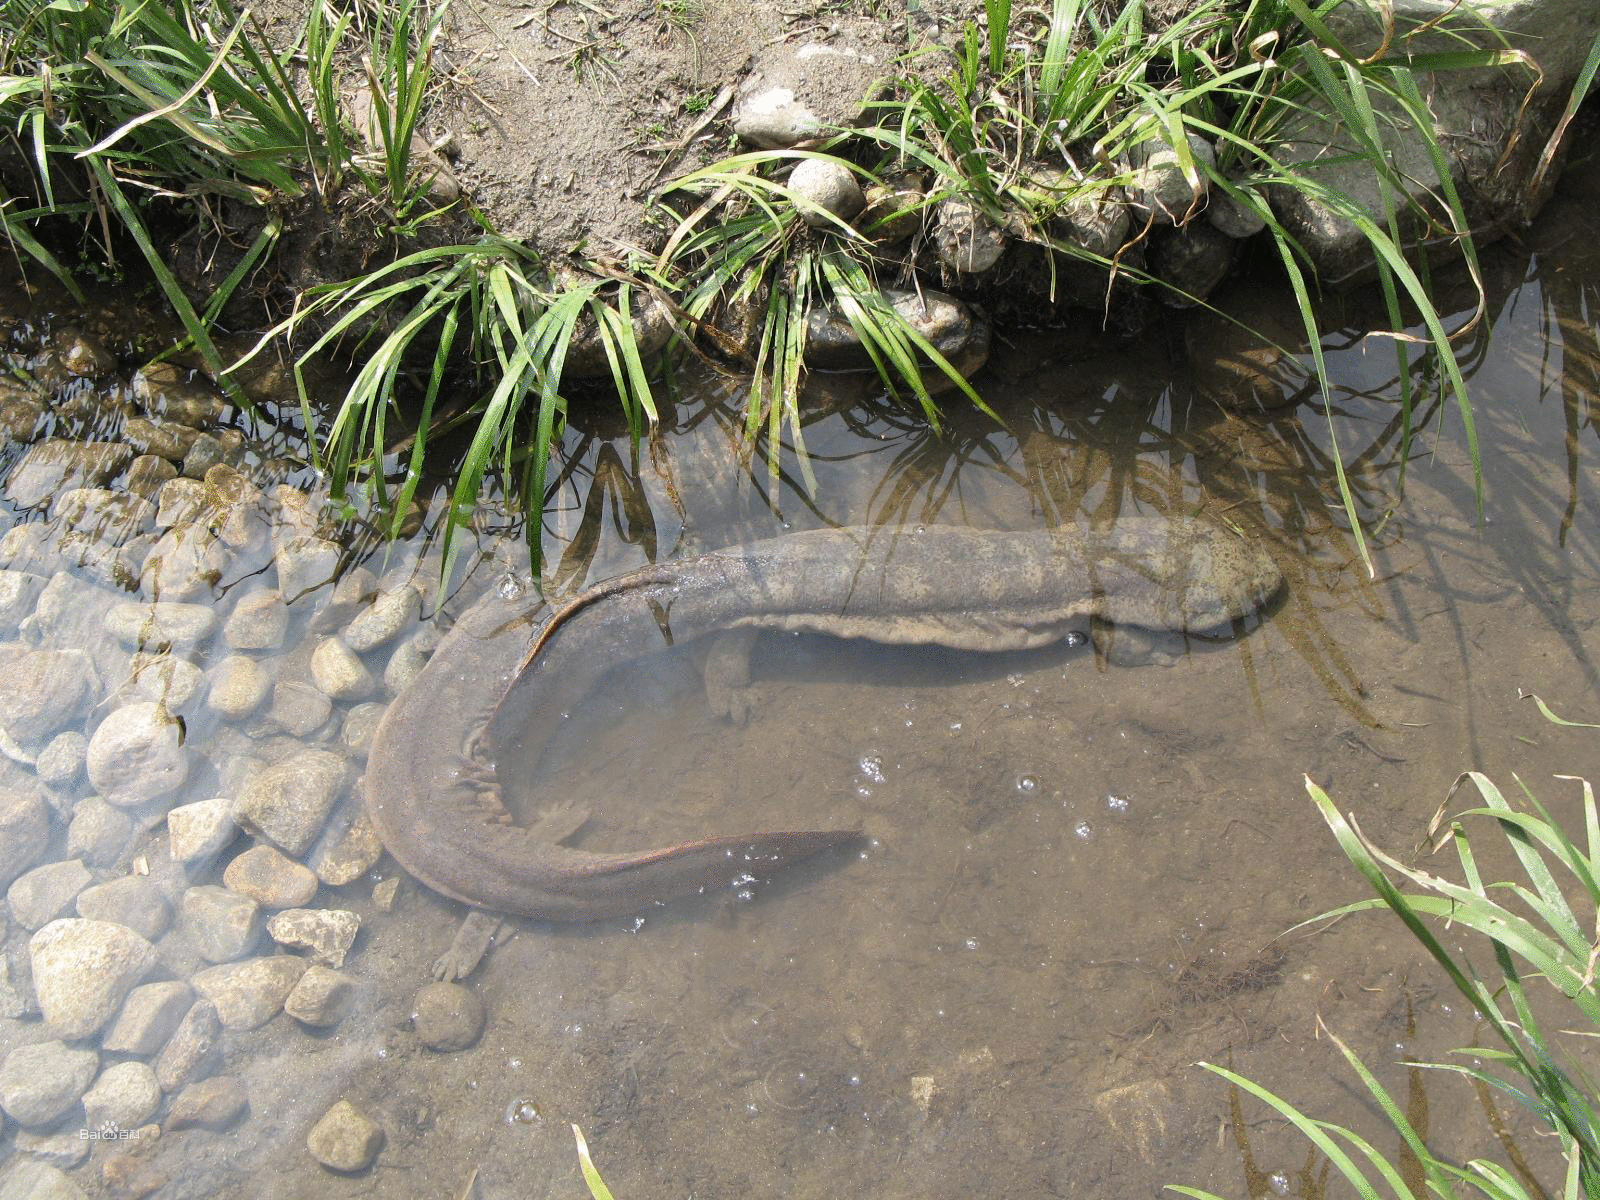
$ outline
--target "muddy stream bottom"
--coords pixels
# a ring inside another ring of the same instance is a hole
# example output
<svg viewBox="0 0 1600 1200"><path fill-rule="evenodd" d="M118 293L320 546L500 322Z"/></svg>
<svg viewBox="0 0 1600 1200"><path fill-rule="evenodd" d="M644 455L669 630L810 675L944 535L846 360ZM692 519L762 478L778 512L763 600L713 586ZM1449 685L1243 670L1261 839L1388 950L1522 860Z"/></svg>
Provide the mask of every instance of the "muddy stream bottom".
<svg viewBox="0 0 1600 1200"><path fill-rule="evenodd" d="M617 1196L1154 1197L1173 1182L1235 1195L1324 1196L1327 1170L1288 1124L1195 1063L1221 1063L1397 1154L1396 1140L1317 1024L1320 1018L1373 1067L1444 1157L1505 1156L1496 1123L1535 1166L1545 1151L1504 1105L1494 1122L1464 1081L1406 1067L1476 1041L1478 1022L1393 919L1367 913L1321 928L1295 925L1367 894L1306 796L1303 775L1324 787L1383 848L1409 855L1459 771L1476 766L1510 788L1513 772L1569 822L1580 792L1553 774L1595 774L1594 733L1549 725L1519 688L1577 720L1599 719L1595 404L1600 227L1591 204L1560 200L1523 247L1490 255L1492 337L1471 360L1487 519L1475 524L1472 466L1454 409L1424 401L1401 492L1393 346L1355 333L1329 338L1335 434L1369 535L1370 577L1336 502L1328 419L1316 404L1239 417L1194 397L1165 355L1075 352L1059 337L1017 334L997 357L986 393L1007 425L956 412L943 440L847 383L826 389L805 426L812 486L790 452L777 484L738 450L738 385L709 381L635 457L625 432L575 416L564 442L560 493L545 521L546 583L558 598L649 562L824 524L960 524L1005 530L1196 512L1260 541L1288 578L1283 598L1229 636L1206 640L1092 627L1047 650L984 655L765 633L753 656L758 702L743 728L710 716L691 645L613 673L549 744L510 765L527 808L574 799L594 811L578 845L630 849L744 829L862 827L864 841L747 888L589 927L509 920L468 984L488 1013L476 1044L448 1054L421 1046L412 1001L466 910L415 883L379 852L360 814L360 774L373 723L455 614L526 561L525 531L489 503L438 619L419 620L438 594L437 505L411 540L386 549L323 506L293 429L217 407L192 417L234 474L151 448L171 465L62 475L40 495L35 447L10 449L7 620L0 670L85 676L74 695L28 683L59 715L11 723L1 773L12 884L0 1031L1 1150L23 1195L570 1197L583 1194L569 1125L577 1122ZM224 1015L212 1047L171 1052L161 1021L115 1035L129 984L74 1007L58 995L86 978L37 957L37 932L80 917L137 930L133 982L168 986L174 1022L200 996ZM127 444L152 403L118 368L59 382L29 436ZM307 1132L341 1099L383 1130L372 1165L336 1173L308 1153ZM11 348L61 344L72 313L12 313ZM320 956L338 1003L271 996ZM150 601L196 604L198 631L153 633ZM106 1118L142 1107L102 1082L159 1085L131 1126ZM281 849L257 878L232 864L256 845ZM280 909L308 910L307 932L262 924ZM90 1094L43 1095L77 1071ZM1482 838L1486 877L1511 866ZM228 964L260 962L263 976L226 978ZM109 492L61 499L85 481Z"/></svg>

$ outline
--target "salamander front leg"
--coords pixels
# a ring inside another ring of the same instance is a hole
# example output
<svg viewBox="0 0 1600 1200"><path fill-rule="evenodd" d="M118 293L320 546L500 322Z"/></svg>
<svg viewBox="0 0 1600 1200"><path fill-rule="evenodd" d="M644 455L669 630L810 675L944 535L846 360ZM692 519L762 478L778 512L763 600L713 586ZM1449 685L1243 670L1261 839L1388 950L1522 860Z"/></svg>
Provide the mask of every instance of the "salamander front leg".
<svg viewBox="0 0 1600 1200"><path fill-rule="evenodd" d="M433 968L434 979L447 982L459 981L472 973L486 955L504 919L499 915L476 909L469 912L458 929L448 950L435 961Z"/></svg>

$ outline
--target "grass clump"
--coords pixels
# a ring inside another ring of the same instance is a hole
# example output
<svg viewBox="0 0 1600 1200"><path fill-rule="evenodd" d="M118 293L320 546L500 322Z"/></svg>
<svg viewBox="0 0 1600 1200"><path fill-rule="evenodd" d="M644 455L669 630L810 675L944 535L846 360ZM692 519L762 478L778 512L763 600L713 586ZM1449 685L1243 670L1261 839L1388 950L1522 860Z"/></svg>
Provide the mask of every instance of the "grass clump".
<svg viewBox="0 0 1600 1200"><path fill-rule="evenodd" d="M409 500L427 449L458 428L469 444L460 461L450 526L459 523L487 469L517 470L530 509L542 506L544 473L573 385L567 351L581 323L596 330L610 391L637 431L654 419L650 349L635 329L634 302L660 307L694 348L752 373L746 429L766 432L773 469L783 429L803 449L798 401L812 328L828 315L850 326L884 384L938 430L941 389L982 405L976 389L885 293L937 273L939 212L963 204L976 223L1041 256L1050 274L1086 263L1105 286L1162 286L1188 304L1204 299L1142 261L1148 246L1200 229L1205 205L1226 205L1263 227L1300 308L1324 396L1329 393L1312 302L1317 285L1309 256L1275 215L1269 193L1301 195L1355 226L1370 246L1400 369L1404 440L1410 440L1418 377L1454 396L1475 461L1477 436L1450 329L1430 301L1427 261L1407 251L1420 235L1447 241L1476 276L1469 221L1423 98L1425 72L1518 65L1519 53L1474 47L1472 17L1457 13L1433 25L1428 46L1397 35L1366 56L1342 42L1329 18L1346 0L1201 0L1170 24L1154 24L1143 0L1054 0L1045 8L992 0L953 45L906 61L864 128L833 131L811 148L736 154L672 180L661 192L670 235L658 253L602 263L578 251L570 273L493 231L430 247L424 230L448 205L436 187L443 167L418 137L446 9L407 0L374 10L315 0L294 44L274 50L253 17L224 0L6 0L0 44L0 114L19 157L33 166L32 195L0 198L0 225L17 250L76 288L41 226L73 220L109 262L131 238L214 376L229 381L210 334L224 307L281 243L293 200L360 197L394 250L374 271L307 290L275 330L301 360L335 354L353 361L357 380L329 416L304 397L306 416L336 493L356 484ZM224 233L238 204L261 214L235 267L206 297L188 295L152 222L180 215ZM1385 198L1379 213L1330 184L1323 167L1286 152L1296 130L1319 113L1337 120ZM870 205L859 218L821 217L789 187L789 172L817 157L839 164L867 186ZM1391 160L1396 129L1420 136L1435 176L1423 190ZM1124 206L1157 161L1183 183L1169 203ZM573 70L603 70L606 37L593 33L573 51ZM654 16L669 31L688 32L700 6L659 3ZM1336 487L1365 556L1355 499L1337 456ZM386 435L392 425L416 421L402 465ZM352 117L339 94L354 75L366 101ZM955 286L971 294L1007 286L973 277ZM1587 89L1600 63L1599 45L1573 99ZM1453 27L1460 43L1432 48Z"/></svg>
<svg viewBox="0 0 1600 1200"><path fill-rule="evenodd" d="M1462 774L1433 821L1435 833L1455 792L1470 783L1484 803L1456 816L1434 846L1455 850L1461 882L1408 865L1376 847L1319 787L1307 780L1307 789L1345 854L1376 893L1376 898L1343 907L1324 917L1386 908L1397 916L1481 1017L1492 1042L1455 1051L1463 1061L1412 1065L1463 1076L1525 1110L1540 1133L1556 1140L1564 1165L1561 1179L1544 1186L1515 1158L1513 1170L1491 1159L1454 1163L1433 1153L1392 1096L1344 1041L1332 1039L1421 1172L1427 1195L1449 1198L1481 1196L1497 1200L1596 1199L1600 1191L1600 1096L1565 1038L1600 1034L1600 809L1589 781L1562 776L1582 789L1582 832L1574 838L1518 779L1524 808L1515 807L1486 775L1473 771ZM1219 1066L1202 1064L1285 1117L1319 1150L1358 1195L1375 1200L1386 1190L1398 1198L1416 1197L1399 1167L1355 1131L1312 1117L1261 1085ZM1522 881L1485 882L1463 819L1487 820L1505 838L1523 873ZM1468 953L1451 953L1435 930L1439 919L1486 939L1495 969L1483 972ZM1538 1014L1551 997L1584 1027L1582 1032L1554 1027ZM1219 1200L1212 1193L1178 1186L1174 1191L1203 1200ZM1570 726L1552 713L1534 698L1549 720Z"/></svg>

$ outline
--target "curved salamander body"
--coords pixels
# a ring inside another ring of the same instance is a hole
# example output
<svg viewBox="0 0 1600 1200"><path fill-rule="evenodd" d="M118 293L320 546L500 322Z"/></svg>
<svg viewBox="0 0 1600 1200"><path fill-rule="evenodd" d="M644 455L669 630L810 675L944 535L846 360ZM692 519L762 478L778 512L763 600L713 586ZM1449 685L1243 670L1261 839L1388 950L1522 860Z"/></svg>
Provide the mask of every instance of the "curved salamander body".
<svg viewBox="0 0 1600 1200"><path fill-rule="evenodd" d="M1283 584L1280 573L1264 552L1234 535L1193 519L1130 518L1104 531L1063 530L1020 533L934 527L913 531L861 527L811 531L646 568L600 585L552 612L536 601L487 597L464 615L412 685L391 705L374 739L366 780L367 807L386 848L412 875L443 894L493 910L553 920L585 920L626 914L747 875L764 875L858 836L856 830L779 831L719 837L641 853L599 854L559 845L560 809L531 829L511 823L495 771L496 752L546 716L567 709L616 663L658 650L666 643L739 628L811 631L883 642L997 651L1043 647L1092 617L1155 629L1200 631L1228 626L1266 604Z"/></svg>

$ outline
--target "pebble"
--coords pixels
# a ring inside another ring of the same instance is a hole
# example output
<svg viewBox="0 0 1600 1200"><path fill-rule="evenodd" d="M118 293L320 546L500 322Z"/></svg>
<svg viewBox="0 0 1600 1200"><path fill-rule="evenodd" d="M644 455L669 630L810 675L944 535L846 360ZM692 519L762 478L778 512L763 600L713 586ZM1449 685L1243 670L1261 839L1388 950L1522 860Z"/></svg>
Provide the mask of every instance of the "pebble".
<svg viewBox="0 0 1600 1200"><path fill-rule="evenodd" d="M130 389L133 400L146 413L188 426L206 426L220 419L227 405L225 400L205 381L189 371L167 362L147 364L133 375Z"/></svg>
<svg viewBox="0 0 1600 1200"><path fill-rule="evenodd" d="M343 757L328 751L308 749L251 777L240 792L236 819L294 856L302 855L314 842L347 781L347 766Z"/></svg>
<svg viewBox="0 0 1600 1200"><path fill-rule="evenodd" d="M104 1160L101 1170L101 1176L111 1200L141 1200L158 1192L170 1182L169 1175L138 1149L112 1155ZM142 1127L138 1132L140 1145L159 1136L159 1125Z"/></svg>
<svg viewBox="0 0 1600 1200"><path fill-rule="evenodd" d="M193 992L187 983L175 979L141 985L130 992L120 1011L101 1038L102 1048L108 1053L148 1057L157 1053L174 1034L195 1001Z"/></svg>
<svg viewBox="0 0 1600 1200"><path fill-rule="evenodd" d="M110 803L127 808L166 794L181 786L188 777L190 752L185 746L183 725L159 702L142 701L120 707L108 715L89 741L86 765L90 782Z"/></svg>
<svg viewBox="0 0 1600 1200"><path fill-rule="evenodd" d="M161 486L157 499L156 525L162 529L195 522L206 512L208 501L205 487L200 481L183 478L173 478Z"/></svg>
<svg viewBox="0 0 1600 1200"><path fill-rule="evenodd" d="M180 910L180 928L204 958L214 963L226 963L243 957L253 948L260 935L260 907L255 900L217 885L201 885L187 889L182 898Z"/></svg>
<svg viewBox="0 0 1600 1200"><path fill-rule="evenodd" d="M229 889L249 897L268 909L286 909L304 906L315 897L319 884L316 875L305 866L290 859L272 846L256 846L233 859L224 871L223 880Z"/></svg>
<svg viewBox="0 0 1600 1200"><path fill-rule="evenodd" d="M127 601L109 607L105 616L105 627L108 633L128 648L152 650L193 647L213 637L218 627L217 617L211 606L174 601L158 601L151 603Z"/></svg>
<svg viewBox="0 0 1600 1200"><path fill-rule="evenodd" d="M993 267L1005 250L1005 238L1003 232L975 206L959 200L947 199L938 203L932 241L941 262L958 273L969 274L981 273Z"/></svg>
<svg viewBox="0 0 1600 1200"><path fill-rule="evenodd" d="M77 918L56 919L34 934L29 944L34 987L42 1014L56 1035L69 1039L83 1038L99 1030L116 1014L130 991L156 962L155 951L148 941L127 927L108 922Z"/></svg>
<svg viewBox="0 0 1600 1200"><path fill-rule="evenodd" d="M427 627L398 644L386 664L383 677L384 683L391 694L398 695L415 679L425 665L438 643L438 635L432 627Z"/></svg>
<svg viewBox="0 0 1600 1200"><path fill-rule="evenodd" d="M139 578L139 589L153 600L160 602L183 602L210 598L228 567L228 553L215 535L201 525L178 525L166 531L149 551Z"/></svg>
<svg viewBox="0 0 1600 1200"><path fill-rule="evenodd" d="M159 887L145 875L125 875L101 884L86 888L77 897L77 912L80 917L92 920L110 922L128 927L151 943L160 938L171 925L171 909Z"/></svg>
<svg viewBox="0 0 1600 1200"><path fill-rule="evenodd" d="M372 898L374 906L381 912L392 912L401 881L399 875L394 875L375 884L372 889Z"/></svg>
<svg viewBox="0 0 1600 1200"><path fill-rule="evenodd" d="M1254 236L1265 228L1265 219L1259 212L1231 194L1219 188L1212 188L1205 216L1209 223L1218 231L1231 238L1240 240ZM1248 187L1240 189L1264 205L1258 193Z"/></svg>
<svg viewBox="0 0 1600 1200"><path fill-rule="evenodd" d="M51 1133L41 1133L19 1130L14 1145L17 1152L33 1160L46 1163L66 1171L81 1164L89 1155L89 1142L75 1131L66 1131Z"/></svg>
<svg viewBox="0 0 1600 1200"><path fill-rule="evenodd" d="M57 527L89 533L96 540L111 543L123 542L151 528L155 511L143 498L124 491L115 491L103 488L79 488L61 492L51 504L50 516Z"/></svg>
<svg viewBox="0 0 1600 1200"><path fill-rule="evenodd" d="M170 855L174 860L184 863L195 863L214 857L231 842L239 830L233 814L233 802L225 798L214 798L174 808L167 813Z"/></svg>
<svg viewBox="0 0 1600 1200"><path fill-rule="evenodd" d="M0 1183L0 1200L84 1200L84 1193L72 1179L57 1167L38 1161L25 1159L18 1162Z"/></svg>
<svg viewBox="0 0 1600 1200"><path fill-rule="evenodd" d="M59 492L78 486L103 486L123 470L134 456L131 448L119 442L74 441L58 438L48 438L33 444L14 465L6 482L6 491L12 502L21 508L30 508L53 499Z"/></svg>
<svg viewBox="0 0 1600 1200"><path fill-rule="evenodd" d="M362 805L350 804L329 824L327 832L309 860L309 865L323 883L336 887L354 882L374 866L382 855L383 846Z"/></svg>
<svg viewBox="0 0 1600 1200"><path fill-rule="evenodd" d="M106 1126L121 1130L135 1129L152 1118L161 1105L163 1094L152 1067L143 1062L126 1060L106 1068L82 1098L88 1128L94 1129Z"/></svg>
<svg viewBox="0 0 1600 1200"><path fill-rule="evenodd" d="M200 431L180 424L145 417L131 416L123 422L122 437L139 455L153 455L175 462L182 460L189 448L200 435Z"/></svg>
<svg viewBox="0 0 1600 1200"><path fill-rule="evenodd" d="M371 693L374 687L372 675L350 647L337 637L330 637L322 640L312 653L310 663L312 678L317 687L334 699L350 701L363 698Z"/></svg>
<svg viewBox="0 0 1600 1200"><path fill-rule="evenodd" d="M337 573L341 556L340 547L335 543L318 537L301 535L291 537L280 545L275 556L280 594L290 604L307 593L332 581Z"/></svg>
<svg viewBox="0 0 1600 1200"><path fill-rule="evenodd" d="M238 1031L254 1029L267 1022L282 1009L284 1001L308 966L305 960L290 954L253 958L212 967L197 973L192 980L193 985L215 1008L223 1029Z"/></svg>
<svg viewBox="0 0 1600 1200"><path fill-rule="evenodd" d="M414 1028L423 1045L436 1051L451 1052L465 1049L476 1043L484 1028L485 1014L483 1003L477 994L463 985L452 982L435 981L424 985L415 995L411 1016Z"/></svg>
<svg viewBox="0 0 1600 1200"><path fill-rule="evenodd" d="M74 782L85 766L88 740L81 731L69 730L58 734L46 744L37 757L35 767L39 780L53 787L64 788Z"/></svg>
<svg viewBox="0 0 1600 1200"><path fill-rule="evenodd" d="M222 1034L222 1026L216 1009L209 999L201 998L194 1001L171 1036L157 1055L153 1065L159 1083L167 1094L174 1094L187 1083L208 1073L216 1059Z"/></svg>
<svg viewBox="0 0 1600 1200"><path fill-rule="evenodd" d="M47 1125L66 1113L88 1089L99 1069L99 1057L95 1050L69 1047L63 1041L48 1041L12 1050L0 1064L0 1108L21 1125L34 1128Z"/></svg>
<svg viewBox="0 0 1600 1200"><path fill-rule="evenodd" d="M1185 176L1179 156L1169 148L1153 152L1144 163L1133 171L1127 192L1131 212L1140 221L1153 218L1157 224L1176 224L1194 206L1205 204L1207 181L1203 171L1198 176L1198 194L1191 186L1190 180Z"/></svg>
<svg viewBox="0 0 1600 1200"><path fill-rule="evenodd" d="M346 957L360 929L360 918L356 913L346 910L297 908L278 912L267 921L267 931L274 940L287 948L307 950L313 962L336 969L343 966Z"/></svg>
<svg viewBox="0 0 1600 1200"><path fill-rule="evenodd" d="M768 149L785 148L805 140L822 136L833 127L852 124L859 118L864 100L881 86L884 56L895 53L888 45L867 43L859 49L831 37L829 42L781 43L765 47L757 56L736 97L732 115L733 130L743 141Z"/></svg>
<svg viewBox="0 0 1600 1200"><path fill-rule="evenodd" d="M25 395L13 394L8 389L0 398L0 435L10 442L20 444L32 442L45 427L47 410L44 405Z"/></svg>
<svg viewBox="0 0 1600 1200"><path fill-rule="evenodd" d="M332 702L325 693L308 684L293 682L280 682L274 686L272 701L266 714L267 720L294 737L305 738L326 724L332 711Z"/></svg>
<svg viewBox="0 0 1600 1200"><path fill-rule="evenodd" d="M347 713L340 734L340 743L352 756L364 758L388 705L377 702L370 702L354 706Z"/></svg>
<svg viewBox="0 0 1600 1200"><path fill-rule="evenodd" d="M43 576L20 570L5 569L0 571L0 630L10 631L31 613L36 600L47 581Z"/></svg>
<svg viewBox="0 0 1600 1200"><path fill-rule="evenodd" d="M29 744L42 742L71 720L81 718L84 709L98 692L99 686L90 655L80 650L59 650L42 649L26 652L0 665L0 727L19 743Z"/></svg>
<svg viewBox="0 0 1600 1200"><path fill-rule="evenodd" d="M31 931L40 929L68 909L79 892L90 884L92 876L80 859L72 859L44 864L18 877L7 890L7 901L12 915L19 925Z"/></svg>
<svg viewBox="0 0 1600 1200"><path fill-rule="evenodd" d="M820 229L837 228L833 217L847 222L865 207L865 195L853 172L843 162L808 158L796 163L788 182L802 220L811 227Z"/></svg>
<svg viewBox="0 0 1600 1200"><path fill-rule="evenodd" d="M66 853L95 867L106 867L115 862L130 847L134 832L134 822L128 815L97 796L88 796L75 806L66 839Z"/></svg>
<svg viewBox="0 0 1600 1200"><path fill-rule="evenodd" d="M223 627L223 637L228 646L236 650L274 650L282 644L288 627L288 610L276 593L264 587L256 587L240 597Z"/></svg>
<svg viewBox="0 0 1600 1200"><path fill-rule="evenodd" d="M230 1127L241 1117L248 1105L247 1091L241 1079L230 1076L217 1076L188 1085L174 1100L165 1124L165 1131L176 1131L188 1128L199 1128L220 1132Z"/></svg>
<svg viewBox="0 0 1600 1200"><path fill-rule="evenodd" d="M362 1171L372 1164L382 1147L384 1139L382 1128L348 1101L341 1100L330 1108L317 1122L307 1134L307 1149L319 1163L332 1170L349 1173Z"/></svg>
<svg viewBox="0 0 1600 1200"><path fill-rule="evenodd" d="M125 484L129 492L152 500L157 497L165 484L177 476L177 469L169 460L149 454L136 457L128 467Z"/></svg>
<svg viewBox="0 0 1600 1200"><path fill-rule="evenodd" d="M341 1021L353 1007L355 996L355 986L349 977L326 966L313 963L306 970L284 1001L284 1010L296 1020L306 1025L319 1028L329 1027Z"/></svg>
<svg viewBox="0 0 1600 1200"><path fill-rule="evenodd" d="M408 584L395 590L381 594L373 604L355 616L344 631L343 640L349 648L359 653L364 653L389 642L420 618L421 596L415 587Z"/></svg>
<svg viewBox="0 0 1600 1200"><path fill-rule="evenodd" d="M223 463L228 453L227 445L217 435L210 433L202 433L192 443L181 464L181 472L183 476L193 479L201 479L217 466Z"/></svg>
<svg viewBox="0 0 1600 1200"><path fill-rule="evenodd" d="M42 798L31 792L0 789L0 884L8 884L17 876L28 870L43 854L49 842L49 811Z"/></svg>
<svg viewBox="0 0 1600 1200"><path fill-rule="evenodd" d="M255 711L266 698L272 683L257 661L242 655L232 655L217 661L207 673L208 687L207 706L225 718L240 719Z"/></svg>
<svg viewBox="0 0 1600 1200"><path fill-rule="evenodd" d="M180 712L190 705L201 692L205 678L200 668L187 660L167 654L140 654L135 655L130 668L133 694L145 699L160 702L171 712Z"/></svg>

